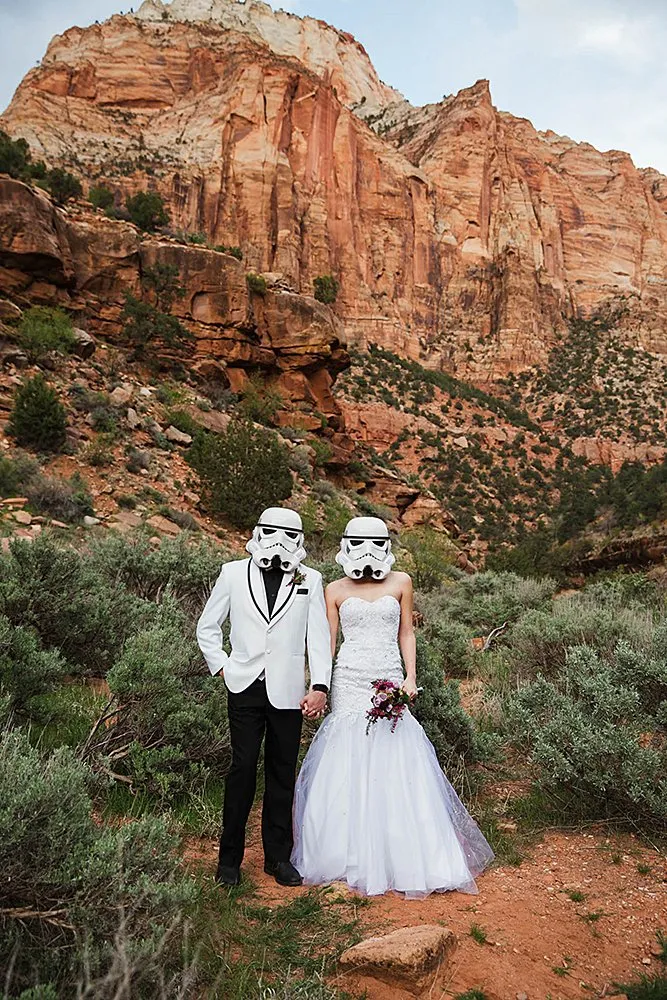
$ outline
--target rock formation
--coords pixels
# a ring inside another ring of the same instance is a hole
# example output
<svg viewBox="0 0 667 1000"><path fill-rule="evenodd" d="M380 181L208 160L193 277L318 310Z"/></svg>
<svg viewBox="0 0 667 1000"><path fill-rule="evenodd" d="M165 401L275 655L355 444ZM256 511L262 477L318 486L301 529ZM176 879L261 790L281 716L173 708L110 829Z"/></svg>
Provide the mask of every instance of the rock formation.
<svg viewBox="0 0 667 1000"><path fill-rule="evenodd" d="M117 340L126 290L139 295L141 274L157 262L175 267L186 294L174 303L173 310L197 338L192 366L217 371L218 376L237 389L242 383L246 369L260 369L294 405L306 404L307 410L319 409L335 429L340 426L340 410L330 390L333 376L347 363L340 324L330 309L314 299L285 292L268 290L263 297L249 293L243 265L231 256L195 246L183 246L172 241L142 237L133 225L95 215L57 209L46 194L21 182L0 178L0 285L17 303L57 305L81 317L89 331Z"/></svg>
<svg viewBox="0 0 667 1000"><path fill-rule="evenodd" d="M652 170L637 170L625 152L602 152L550 132L538 133L529 122L496 110L484 81L425 108L415 109L379 81L363 49L353 38L317 21L271 10L266 4L231 0L147 0L135 16L119 16L85 29L74 28L53 39L41 64L27 74L0 123L14 137L24 136L39 157L111 186L120 201L129 193L152 186L165 195L174 227L205 233L212 243L240 244L247 269L278 274L293 291L310 293L315 276L332 272L341 282L336 309L350 343L375 343L479 382L543 361L563 316L594 311L622 296L629 306L624 323L629 342L666 354L667 286L667 179Z"/></svg>

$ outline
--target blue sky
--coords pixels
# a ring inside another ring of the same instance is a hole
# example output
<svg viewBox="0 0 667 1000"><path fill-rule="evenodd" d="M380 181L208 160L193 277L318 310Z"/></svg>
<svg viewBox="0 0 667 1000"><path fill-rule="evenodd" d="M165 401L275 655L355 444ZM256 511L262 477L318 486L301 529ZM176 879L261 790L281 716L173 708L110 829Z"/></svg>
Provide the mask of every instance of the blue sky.
<svg viewBox="0 0 667 1000"><path fill-rule="evenodd" d="M365 45L381 78L417 104L434 101L483 77L490 79L493 101L499 108L530 119L540 129L549 128L602 149L617 148L630 152L638 166L653 166L667 172L667 0L276 0L274 5L322 19L354 34ZM131 0L0 0L0 25L4 48L0 74L0 107L5 107L23 74L41 57L51 36L74 24L83 25L130 7Z"/></svg>

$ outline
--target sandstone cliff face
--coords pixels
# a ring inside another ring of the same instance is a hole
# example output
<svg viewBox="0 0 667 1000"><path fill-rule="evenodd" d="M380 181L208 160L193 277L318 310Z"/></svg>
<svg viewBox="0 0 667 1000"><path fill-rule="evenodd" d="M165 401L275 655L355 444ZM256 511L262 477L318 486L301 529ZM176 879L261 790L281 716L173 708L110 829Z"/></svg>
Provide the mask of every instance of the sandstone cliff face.
<svg viewBox="0 0 667 1000"><path fill-rule="evenodd" d="M528 122L495 110L484 81L426 109L414 109L378 80L362 48L353 39L318 22L272 11L265 4L230 0L148 0L135 17L118 17L84 30L74 28L53 40L40 66L28 72L0 123L14 136L25 136L38 156L109 184L121 197L140 188L156 187L168 200L173 226L206 233L213 243L241 244L246 269L278 272L295 291L310 292L316 275L333 272L342 284L336 308L350 343L374 343L479 382L544 361L563 315L591 312L619 295L627 298L626 336L651 351L667 353L667 181L654 171L637 171L626 153L600 151L548 132L539 134Z"/></svg>
<svg viewBox="0 0 667 1000"><path fill-rule="evenodd" d="M17 303L58 305L72 312L86 328L113 341L118 337L125 292L140 293L141 272L158 262L176 265L185 294L172 308L196 337L196 349L190 363L195 366L217 360L226 370L226 379L238 387L247 368L261 368L297 407L301 402L324 413L334 428L340 427L340 412L331 392L332 377L347 363L339 322L328 308L310 297L269 290L264 297L249 294L243 266L231 256L213 251L140 236L134 226L95 215L57 209L45 194L20 182L0 178L0 286Z"/></svg>

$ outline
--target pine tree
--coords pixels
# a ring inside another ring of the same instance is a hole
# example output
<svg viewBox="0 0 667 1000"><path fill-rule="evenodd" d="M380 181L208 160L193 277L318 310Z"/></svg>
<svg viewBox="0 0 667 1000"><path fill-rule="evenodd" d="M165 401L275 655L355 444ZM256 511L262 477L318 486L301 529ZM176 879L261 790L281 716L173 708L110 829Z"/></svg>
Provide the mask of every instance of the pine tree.
<svg viewBox="0 0 667 1000"><path fill-rule="evenodd" d="M8 433L14 437L19 445L31 447L38 451L61 451L66 439L66 412L56 392L47 383L42 374L38 374L24 382L17 390L7 429Z"/></svg>

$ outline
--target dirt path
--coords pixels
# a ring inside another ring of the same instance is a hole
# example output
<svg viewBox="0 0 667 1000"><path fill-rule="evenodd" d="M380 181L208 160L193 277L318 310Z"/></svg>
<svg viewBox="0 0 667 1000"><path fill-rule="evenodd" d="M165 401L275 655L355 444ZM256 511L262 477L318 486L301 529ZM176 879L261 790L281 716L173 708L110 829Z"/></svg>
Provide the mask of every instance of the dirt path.
<svg viewBox="0 0 667 1000"><path fill-rule="evenodd" d="M530 1000L567 1000L608 995L614 981L628 980L636 970L655 971L661 964L655 956L655 930L667 928L667 864L664 855L630 835L608 837L603 828L587 832L547 834L519 867L494 867L480 879L478 896L455 893L433 895L422 901L407 901L395 894L379 898L359 912L369 935L423 923L441 923L455 930L460 943L451 963L424 997L439 1000L474 987L482 988L491 1000L514 1000L523 994ZM256 831L252 832L244 866L267 904L284 902L303 890L282 889L263 873L261 848ZM366 989L368 1000L403 1000L410 995L372 980L343 978L338 985L353 992ZM213 868L216 844L208 840L190 842L188 855ZM469 933L474 923L486 934L486 941L480 944Z"/></svg>

